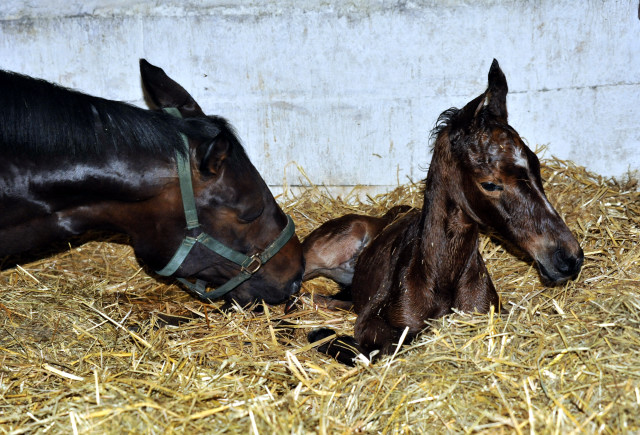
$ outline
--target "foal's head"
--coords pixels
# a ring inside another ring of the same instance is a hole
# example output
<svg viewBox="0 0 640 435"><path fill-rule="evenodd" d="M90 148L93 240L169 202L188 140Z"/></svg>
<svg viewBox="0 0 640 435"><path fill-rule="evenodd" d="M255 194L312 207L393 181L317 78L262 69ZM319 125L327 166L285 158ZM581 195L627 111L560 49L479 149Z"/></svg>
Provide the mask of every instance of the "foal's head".
<svg viewBox="0 0 640 435"><path fill-rule="evenodd" d="M434 133L437 137L434 153L444 147L454 163L451 169L452 175L463 188L457 193L464 210L479 224L492 227L504 237L530 255L536 262L543 278L551 283L560 283L578 274L583 262L583 252L574 236L545 196L540 173L540 164L536 155L527 147L518 134L507 122L506 96L508 91L506 79L495 59L489 71L487 90L460 110L450 109L442 114Z"/></svg>

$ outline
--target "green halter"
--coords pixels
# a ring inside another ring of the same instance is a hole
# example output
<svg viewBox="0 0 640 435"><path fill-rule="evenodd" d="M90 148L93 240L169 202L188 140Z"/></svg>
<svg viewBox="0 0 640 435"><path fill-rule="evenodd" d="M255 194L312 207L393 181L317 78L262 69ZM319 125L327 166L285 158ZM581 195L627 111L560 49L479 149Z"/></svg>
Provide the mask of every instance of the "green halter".
<svg viewBox="0 0 640 435"><path fill-rule="evenodd" d="M208 234L202 232L196 237L186 236L167 265L157 273L163 276L169 276L175 273L182 264L196 243L200 243L212 251L240 266L240 273L224 284L211 292L206 292L206 281L198 279L194 284L182 278L176 278L182 283L204 299L215 299L220 297L232 290L251 277L288 242L295 232L295 226L291 217L287 215L287 224L278 237L261 253L248 256L226 246ZM176 160L183 206L187 225L185 229L190 230L200 227L198 219L191 177L188 139L184 134L180 134L186 150L186 156L176 150ZM182 117L177 108L163 108L165 112L177 117Z"/></svg>

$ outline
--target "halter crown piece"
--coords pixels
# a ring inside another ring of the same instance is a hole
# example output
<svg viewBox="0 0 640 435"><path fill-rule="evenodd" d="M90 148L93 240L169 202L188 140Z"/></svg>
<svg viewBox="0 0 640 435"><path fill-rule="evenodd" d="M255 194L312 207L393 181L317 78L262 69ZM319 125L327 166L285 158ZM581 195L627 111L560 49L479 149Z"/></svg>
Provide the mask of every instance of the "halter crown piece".
<svg viewBox="0 0 640 435"><path fill-rule="evenodd" d="M224 295L249 279L288 242L295 232L295 226L291 217L287 214L287 225L275 240L263 251L250 256L234 250L226 246L211 236L202 231L196 237L186 236L167 265L162 270L155 272L160 275L165 276L173 275L182 264L195 244L200 243L215 253L240 266L240 272L223 285L212 291L206 293L206 281L197 279L195 285L182 277L176 279L204 299L215 299ZM189 158L189 146L187 137L182 133L180 133L186 151L184 155L176 149L176 160L183 207L188 230L192 230L200 227L198 219L191 177L191 172ZM182 117L178 109L173 107L162 109L167 113L180 118Z"/></svg>

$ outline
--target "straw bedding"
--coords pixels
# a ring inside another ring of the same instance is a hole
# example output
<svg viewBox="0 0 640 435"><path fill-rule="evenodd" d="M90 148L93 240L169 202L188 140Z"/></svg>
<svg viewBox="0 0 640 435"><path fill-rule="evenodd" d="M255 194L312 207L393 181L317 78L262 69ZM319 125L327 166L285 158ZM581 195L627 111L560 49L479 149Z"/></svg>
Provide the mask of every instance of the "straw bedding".
<svg viewBox="0 0 640 435"><path fill-rule="evenodd" d="M372 366L345 367L311 349L305 338L310 329L325 325L346 334L352 332L354 314L314 310L307 295L302 297L300 310L285 316L282 307L268 307L263 314L241 309L221 314L218 303L203 304L169 281L160 281L144 273L121 238L93 241L0 273L0 433L218 433L432 433L457 432L504 433L615 433L640 431L640 204L636 186L612 183L567 162L548 160L542 163L547 193L578 238L585 250L585 265L578 279L556 288L543 287L534 266L514 256L487 234L481 240L482 252L508 314L477 315L458 313L436 320L411 345ZM352 211L377 215L396 204L420 205L420 185L407 184L374 199L332 198L315 187L298 196L279 198L285 209L293 216L301 237L326 220ZM336 286L320 279L303 284L305 293L332 293ZM170 324L183 317L184 323L156 328L168 314ZM280 326L282 318L294 324L293 329Z"/></svg>

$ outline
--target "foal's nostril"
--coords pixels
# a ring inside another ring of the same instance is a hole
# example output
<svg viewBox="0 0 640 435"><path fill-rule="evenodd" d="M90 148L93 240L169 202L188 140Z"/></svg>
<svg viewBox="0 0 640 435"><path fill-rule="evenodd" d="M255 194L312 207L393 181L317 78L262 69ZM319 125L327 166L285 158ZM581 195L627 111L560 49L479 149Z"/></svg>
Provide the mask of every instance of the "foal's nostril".
<svg viewBox="0 0 640 435"><path fill-rule="evenodd" d="M582 266L584 259L583 251L581 249L577 255L569 254L561 248L555 251L553 255L553 263L557 270L565 275L573 275L577 274L580 270Z"/></svg>

